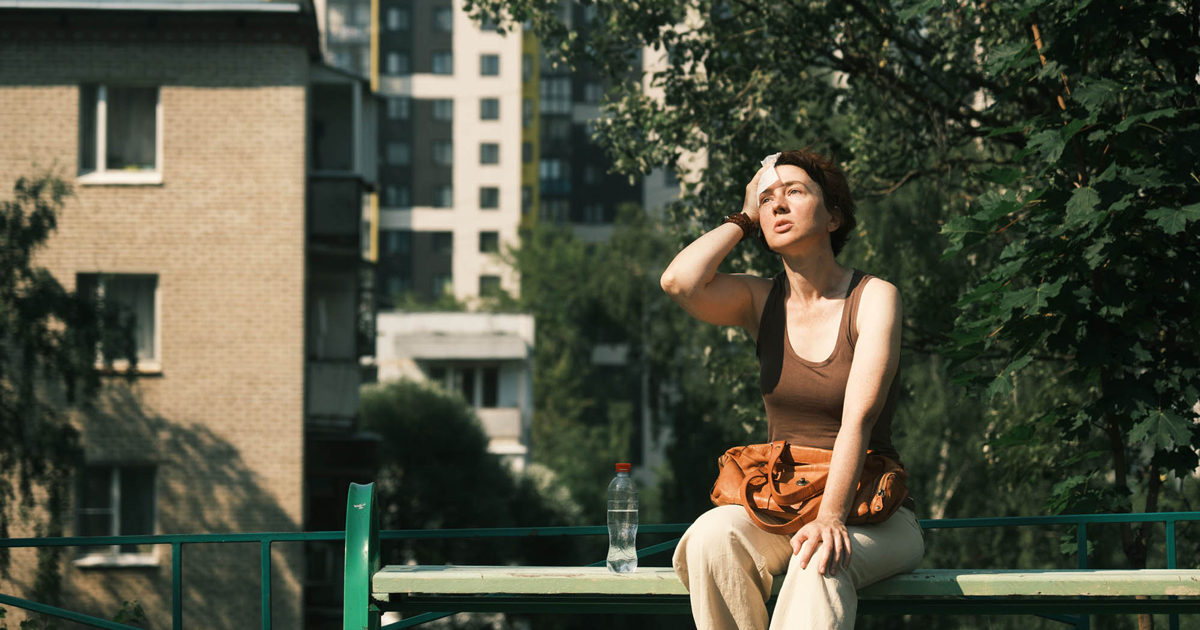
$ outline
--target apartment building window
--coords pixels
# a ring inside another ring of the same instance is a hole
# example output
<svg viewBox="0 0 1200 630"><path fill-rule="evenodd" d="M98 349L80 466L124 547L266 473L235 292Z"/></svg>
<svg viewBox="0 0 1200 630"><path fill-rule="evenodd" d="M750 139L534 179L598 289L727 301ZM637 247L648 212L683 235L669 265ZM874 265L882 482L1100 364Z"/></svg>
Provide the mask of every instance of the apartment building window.
<svg viewBox="0 0 1200 630"><path fill-rule="evenodd" d="M534 101L526 97L522 102L522 128L529 128L532 124L536 113Z"/></svg>
<svg viewBox="0 0 1200 630"><path fill-rule="evenodd" d="M493 32L497 31L497 24L493 20L485 18L480 25L480 30L484 32Z"/></svg>
<svg viewBox="0 0 1200 630"><path fill-rule="evenodd" d="M395 51L387 53L386 73L390 75L411 74L410 56L407 52L399 51Z"/></svg>
<svg viewBox="0 0 1200 630"><path fill-rule="evenodd" d="M540 90L541 111L545 114L571 114L571 77L552 77L543 79L540 83L539 92Z"/></svg>
<svg viewBox="0 0 1200 630"><path fill-rule="evenodd" d="M434 163L441 166L453 166L453 143L450 141L434 141L432 144L432 155Z"/></svg>
<svg viewBox="0 0 1200 630"><path fill-rule="evenodd" d="M533 146L531 142L522 142L522 163L527 164L532 163L533 159Z"/></svg>
<svg viewBox="0 0 1200 630"><path fill-rule="evenodd" d="M583 178L585 184L592 185L599 183L600 179L600 169L594 165L584 165Z"/></svg>
<svg viewBox="0 0 1200 630"><path fill-rule="evenodd" d="M529 215L533 206L533 191L532 186L526 185L521 186L521 209L522 215Z"/></svg>
<svg viewBox="0 0 1200 630"><path fill-rule="evenodd" d="M411 253L411 244L412 232L409 230L384 230L382 233L384 245L384 253L391 255L404 255Z"/></svg>
<svg viewBox="0 0 1200 630"><path fill-rule="evenodd" d="M484 98L480 100L480 116L481 120L498 120L500 115L500 108L499 99L495 98Z"/></svg>
<svg viewBox="0 0 1200 630"><path fill-rule="evenodd" d="M484 165L492 165L499 164L500 158L499 147L499 143L480 143L480 163Z"/></svg>
<svg viewBox="0 0 1200 630"><path fill-rule="evenodd" d="M453 99L434 99L432 102L432 116L434 120L444 122L452 121L453 117Z"/></svg>
<svg viewBox="0 0 1200 630"><path fill-rule="evenodd" d="M387 21L388 29L394 31L406 31L410 29L410 22L411 14L409 8L405 7L389 8L387 14Z"/></svg>
<svg viewBox="0 0 1200 630"><path fill-rule="evenodd" d="M480 187L480 207L483 209L499 209L499 187Z"/></svg>
<svg viewBox="0 0 1200 630"><path fill-rule="evenodd" d="M403 96L398 97L388 97L387 104L388 117L393 120L408 120L411 116L411 97Z"/></svg>
<svg viewBox="0 0 1200 630"><path fill-rule="evenodd" d="M155 466L146 465L93 465L85 465L77 485L76 510L76 536L154 535L156 526ZM80 558L75 562L79 565L145 565L155 563L154 545L126 545L80 547Z"/></svg>
<svg viewBox="0 0 1200 630"><path fill-rule="evenodd" d="M481 275L479 278L479 297L490 298L499 297L501 293L500 277L492 275ZM493 404L484 406L495 406L494 401Z"/></svg>
<svg viewBox="0 0 1200 630"><path fill-rule="evenodd" d="M438 75L453 75L453 57L452 52L446 51L441 51L432 53L432 73Z"/></svg>
<svg viewBox="0 0 1200 630"><path fill-rule="evenodd" d="M599 224L604 222L604 206L600 203L592 203L584 206L584 221L588 224Z"/></svg>
<svg viewBox="0 0 1200 630"><path fill-rule="evenodd" d="M162 116L159 87L96 85L81 85L80 89L79 130L79 175L92 179L118 179L130 183L157 183L161 181L160 155Z"/></svg>
<svg viewBox="0 0 1200 630"><path fill-rule="evenodd" d="M603 86L598 82L591 81L584 84L584 102L590 104L598 104L602 100L604 92Z"/></svg>
<svg viewBox="0 0 1200 630"><path fill-rule="evenodd" d="M458 391L473 408L494 408L499 406L499 367L494 365L479 366L430 363L422 363L421 368L429 380L440 385L448 391Z"/></svg>
<svg viewBox="0 0 1200 630"><path fill-rule="evenodd" d="M437 7L433 9L433 27L436 32L445 33L450 33L453 29L453 9L450 7Z"/></svg>
<svg viewBox="0 0 1200 630"><path fill-rule="evenodd" d="M388 164L398 166L405 166L411 164L411 145L407 142L389 142L386 146L386 156Z"/></svg>
<svg viewBox="0 0 1200 630"><path fill-rule="evenodd" d="M157 276L148 274L111 274L81 273L76 276L76 291L98 302L102 312L115 314L119 322L130 327L133 337L133 345L138 363L159 361L157 333L158 321ZM128 351L118 340L110 343L104 342L99 350L98 359L103 362L117 362L129 360Z"/></svg>
<svg viewBox="0 0 1200 630"><path fill-rule="evenodd" d="M385 206L395 208L399 207L401 208L411 206L410 190L408 186L400 186L390 185L385 187Z"/></svg>
<svg viewBox="0 0 1200 630"><path fill-rule="evenodd" d="M431 249L434 254L445 255L451 255L453 252L453 233L445 231L431 232Z"/></svg>
<svg viewBox="0 0 1200 630"><path fill-rule="evenodd" d="M443 208L451 208L453 205L453 189L451 185L437 185L434 190L434 207Z"/></svg>
<svg viewBox="0 0 1200 630"><path fill-rule="evenodd" d="M453 279L451 274L446 273L444 274L432 274L431 279L431 288L434 299L453 293Z"/></svg>
<svg viewBox="0 0 1200 630"><path fill-rule="evenodd" d="M569 166L565 160L556 158L548 158L540 161L539 168L539 179L544 182L547 181L553 182L569 180Z"/></svg>
<svg viewBox="0 0 1200 630"><path fill-rule="evenodd" d="M528 82L532 80L534 64L532 55L528 54L522 54L522 82Z"/></svg>
<svg viewBox="0 0 1200 630"><path fill-rule="evenodd" d="M571 120L562 116L543 119L544 137L548 144L563 144L570 142Z"/></svg>
<svg viewBox="0 0 1200 630"><path fill-rule="evenodd" d="M543 199L541 206L541 219L551 221L557 223L566 223L569 219L569 203L567 199Z"/></svg>
<svg viewBox="0 0 1200 630"><path fill-rule="evenodd" d="M479 249L480 253L499 253L500 249L499 242L499 233L496 231L481 231L479 234Z"/></svg>
<svg viewBox="0 0 1200 630"><path fill-rule="evenodd" d="M500 72L500 59L498 54L482 54L480 57L480 72L481 76L498 76Z"/></svg>

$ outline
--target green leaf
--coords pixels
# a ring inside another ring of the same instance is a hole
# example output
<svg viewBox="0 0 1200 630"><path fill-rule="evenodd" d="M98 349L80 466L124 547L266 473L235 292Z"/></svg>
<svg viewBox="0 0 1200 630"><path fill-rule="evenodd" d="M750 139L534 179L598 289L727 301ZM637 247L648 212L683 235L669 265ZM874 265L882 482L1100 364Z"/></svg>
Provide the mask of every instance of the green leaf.
<svg viewBox="0 0 1200 630"><path fill-rule="evenodd" d="M1185 229L1189 222L1200 219L1200 202L1179 209L1161 208L1149 211L1146 216L1150 219L1155 220L1159 228L1169 235L1177 234Z"/></svg>
<svg viewBox="0 0 1200 630"><path fill-rule="evenodd" d="M1131 429L1129 435L1130 440L1136 442L1149 441L1161 449L1170 449L1173 443L1177 446L1184 446L1190 444L1191 437L1190 422L1170 410L1157 409L1152 411Z"/></svg>
<svg viewBox="0 0 1200 630"><path fill-rule="evenodd" d="M943 254L944 258L981 239L986 232L980 222L972 218L963 216L956 216L942 226L941 233L951 242Z"/></svg>
<svg viewBox="0 0 1200 630"><path fill-rule="evenodd" d="M1005 395L1013 390L1012 375L1029 364L1032 360L1031 355L1024 355L1008 364L995 378L985 391L984 400L990 400L997 395Z"/></svg>
<svg viewBox="0 0 1200 630"><path fill-rule="evenodd" d="M1065 144L1059 131L1055 129L1049 129L1037 133L1031 136L1027 145L1027 149L1036 151L1040 153L1045 161L1049 163L1055 163L1059 160Z"/></svg>
<svg viewBox="0 0 1200 630"><path fill-rule="evenodd" d="M1020 179L1022 172L1020 169L1011 167L997 167L981 174L980 177L986 181L1003 186L1008 186Z"/></svg>
<svg viewBox="0 0 1200 630"><path fill-rule="evenodd" d="M1115 131L1119 132L1123 132L1127 130L1135 124L1145 122L1150 122L1156 119L1164 117L1171 117L1177 115L1179 110L1172 108L1167 108L1141 113L1129 116L1115 127Z"/></svg>
<svg viewBox="0 0 1200 630"><path fill-rule="evenodd" d="M1080 103L1092 113L1096 112L1111 100L1115 99L1117 92L1121 89L1120 85L1112 81L1104 79L1077 88L1072 94L1073 98Z"/></svg>
<svg viewBox="0 0 1200 630"><path fill-rule="evenodd" d="M1018 308L1024 308L1024 315L1034 315L1048 305L1048 300L1058 295L1067 278L1063 277L1054 282L1048 283L1042 283L1036 286L1027 287L1006 293L1001 300L1001 310L1008 311Z"/></svg>
<svg viewBox="0 0 1200 630"><path fill-rule="evenodd" d="M926 0L902 10L898 15L898 19L901 23L907 21L917 16L922 16L929 12L932 8L941 4L941 0Z"/></svg>
<svg viewBox="0 0 1200 630"><path fill-rule="evenodd" d="M1088 187L1074 189L1066 205L1068 223L1079 223L1093 218L1096 214L1095 209L1101 199L1094 188Z"/></svg>
<svg viewBox="0 0 1200 630"><path fill-rule="evenodd" d="M1033 43L1024 43L1019 40L1011 43L1000 45L988 52L987 59L985 65L988 73L994 75L1000 74L1007 71L1020 60L1024 53L1032 47Z"/></svg>

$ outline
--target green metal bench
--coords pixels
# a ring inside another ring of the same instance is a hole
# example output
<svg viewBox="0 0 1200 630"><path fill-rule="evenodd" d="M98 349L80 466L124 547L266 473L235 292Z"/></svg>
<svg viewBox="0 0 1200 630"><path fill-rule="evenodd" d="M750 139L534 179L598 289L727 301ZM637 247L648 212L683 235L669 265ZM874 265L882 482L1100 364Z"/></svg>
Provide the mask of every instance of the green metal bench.
<svg viewBox="0 0 1200 630"><path fill-rule="evenodd" d="M688 614L687 591L670 568L644 567L631 574L611 574L605 567L380 566L378 529L373 485L352 484L347 503L344 630L379 629L381 612L425 613L388 626L388 630L410 627L456 612ZM1017 518L1003 519L1009 525L1077 523L1081 548L1086 549L1086 522L1165 521L1168 529L1168 570L922 570L890 578L860 591L859 612L870 614L1036 614L1087 628L1089 614L1136 613L1171 613L1173 627L1177 627L1177 613L1200 613L1200 569L1180 570L1174 568L1175 521L1200 519L1200 513L1163 513L1155 514ZM995 526L996 519L958 519L951 527ZM677 540L640 550L639 557L671 549ZM488 530L444 530L458 537L484 536ZM646 526L657 533L680 531L681 526ZM555 533L539 529L541 535Z"/></svg>

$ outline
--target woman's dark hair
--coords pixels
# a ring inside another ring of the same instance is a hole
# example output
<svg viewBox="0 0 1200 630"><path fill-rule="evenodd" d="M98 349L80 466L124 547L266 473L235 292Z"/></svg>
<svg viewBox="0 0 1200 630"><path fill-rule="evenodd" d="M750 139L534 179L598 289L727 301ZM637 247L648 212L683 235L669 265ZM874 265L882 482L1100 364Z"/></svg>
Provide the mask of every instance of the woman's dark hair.
<svg viewBox="0 0 1200 630"><path fill-rule="evenodd" d="M805 150L783 151L776 162L776 166L793 165L803 169L813 181L820 187L825 206L828 211L840 218L840 226L830 235L833 254L838 255L849 240L851 234L857 223L855 216L856 207L850 192L846 178L841 168L828 157ZM762 232L758 230L755 237L766 250L771 251Z"/></svg>

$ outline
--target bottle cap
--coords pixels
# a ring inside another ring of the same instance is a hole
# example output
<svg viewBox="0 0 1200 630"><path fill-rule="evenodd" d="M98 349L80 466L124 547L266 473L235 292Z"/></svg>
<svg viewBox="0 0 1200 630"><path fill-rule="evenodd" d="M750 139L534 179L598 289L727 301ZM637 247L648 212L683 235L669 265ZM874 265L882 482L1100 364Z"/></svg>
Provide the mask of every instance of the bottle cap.
<svg viewBox="0 0 1200 630"><path fill-rule="evenodd" d="M616 472L623 472L627 473L631 471L631 464L627 463L616 463Z"/></svg>

